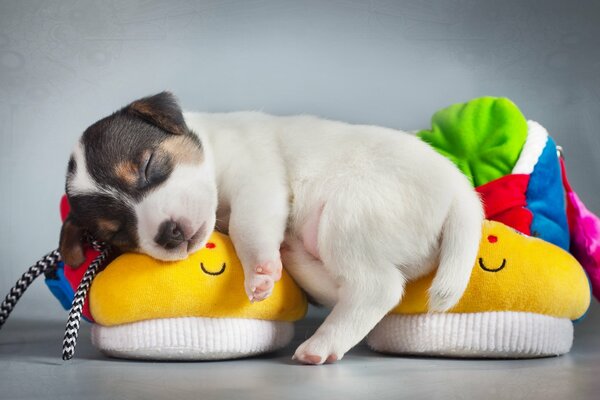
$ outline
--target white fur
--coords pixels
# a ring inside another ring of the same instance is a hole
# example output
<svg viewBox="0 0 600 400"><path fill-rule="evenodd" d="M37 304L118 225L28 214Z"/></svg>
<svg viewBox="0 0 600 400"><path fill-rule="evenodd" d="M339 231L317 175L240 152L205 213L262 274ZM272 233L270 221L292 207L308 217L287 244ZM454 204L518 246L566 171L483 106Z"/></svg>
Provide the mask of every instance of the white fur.
<svg viewBox="0 0 600 400"><path fill-rule="evenodd" d="M85 155L84 147L80 139L76 145L72 153L72 156L76 164L76 168L73 177L68 182L69 187L68 188L69 193L76 195L95 193L99 193L101 189L95 180L91 176L88 170Z"/></svg>
<svg viewBox="0 0 600 400"><path fill-rule="evenodd" d="M219 197L218 226L228 230L243 265L246 277L246 289L250 298L259 299L266 297L278 277L274 267L279 257L280 244L286 239L282 256L286 269L312 297L334 309L315 334L298 348L295 355L300 361L317 364L342 358L345 352L361 340L402 297L405 282L427 274L440 264L430 292L430 310L444 312L459 300L468 282L480 239L483 211L478 197L468 181L452 163L415 137L399 131L373 126L353 125L306 116L275 117L253 111L227 114L186 113L185 118L188 125L214 153L214 164Z"/></svg>
<svg viewBox="0 0 600 400"><path fill-rule="evenodd" d="M144 197L142 201L133 206L138 222L137 228L140 251L163 260L174 260L186 258L190 254L200 249L206 242L212 231L215 224L217 198L212 161L196 164L180 164L176 165L168 180L162 185ZM203 232L193 243L185 241L177 249L167 250L157 244L154 239L162 222L168 220L177 221L183 228L186 240L202 228Z"/></svg>

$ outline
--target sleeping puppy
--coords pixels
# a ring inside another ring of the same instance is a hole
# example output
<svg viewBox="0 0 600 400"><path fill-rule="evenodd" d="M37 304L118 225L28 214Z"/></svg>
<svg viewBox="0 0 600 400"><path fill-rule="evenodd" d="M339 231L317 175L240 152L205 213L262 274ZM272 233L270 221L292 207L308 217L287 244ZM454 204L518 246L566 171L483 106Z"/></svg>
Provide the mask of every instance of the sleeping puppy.
<svg viewBox="0 0 600 400"><path fill-rule="evenodd" d="M229 234L244 268L245 288L250 301L265 300L281 275L282 263L301 287L317 301L333 309L314 335L297 348L294 358L304 363L319 364L338 360L357 343L401 300L405 283L429 273L439 265L429 293L429 310L443 312L457 303L466 288L479 244L483 212L480 200L464 175L447 159L414 136L398 131L374 126L354 125L306 116L276 117L253 111L221 114L183 113L170 93L165 92L135 101L89 127L76 145L68 166L66 190L72 210L61 231L60 248L66 263L76 267L84 261L81 237L86 231L124 251L141 252L162 260L181 260L202 247L214 228Z"/></svg>

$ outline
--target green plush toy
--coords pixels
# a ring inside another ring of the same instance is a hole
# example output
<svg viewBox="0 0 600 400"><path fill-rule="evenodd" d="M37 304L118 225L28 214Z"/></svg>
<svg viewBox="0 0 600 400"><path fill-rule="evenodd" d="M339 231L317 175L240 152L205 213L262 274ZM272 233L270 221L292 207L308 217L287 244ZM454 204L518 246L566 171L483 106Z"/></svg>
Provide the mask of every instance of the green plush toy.
<svg viewBox="0 0 600 400"><path fill-rule="evenodd" d="M430 130L423 130L418 133L419 137L431 145L442 154L452 160L469 179L474 186L480 186L510 173L518 159L528 132L526 119L519 110L510 100L502 98L484 97L466 103L453 105L435 113L432 119L432 126Z"/></svg>

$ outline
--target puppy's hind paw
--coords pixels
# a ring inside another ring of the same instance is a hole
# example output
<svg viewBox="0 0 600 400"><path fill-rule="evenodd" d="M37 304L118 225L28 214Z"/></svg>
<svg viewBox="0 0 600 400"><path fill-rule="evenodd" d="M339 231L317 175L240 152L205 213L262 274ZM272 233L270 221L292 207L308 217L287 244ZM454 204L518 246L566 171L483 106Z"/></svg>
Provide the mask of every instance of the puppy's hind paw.
<svg viewBox="0 0 600 400"><path fill-rule="evenodd" d="M334 363L343 357L343 353L340 354L339 350L335 349L333 345L323 338L317 336L313 336L300 345L297 349L292 359L304 364L311 365L321 365L325 363Z"/></svg>

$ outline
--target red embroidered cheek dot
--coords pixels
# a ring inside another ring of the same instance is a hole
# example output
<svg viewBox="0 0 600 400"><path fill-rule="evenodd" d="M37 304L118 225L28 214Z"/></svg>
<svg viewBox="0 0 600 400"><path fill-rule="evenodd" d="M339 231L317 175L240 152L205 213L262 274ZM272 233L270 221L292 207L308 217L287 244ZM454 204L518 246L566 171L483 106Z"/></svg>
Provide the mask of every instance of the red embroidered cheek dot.
<svg viewBox="0 0 600 400"><path fill-rule="evenodd" d="M496 243L498 240L497 236L491 235L490 234L487 238L487 240L491 243Z"/></svg>
<svg viewBox="0 0 600 400"><path fill-rule="evenodd" d="M207 242L209 243L206 243L205 247L211 249L215 248L217 246L213 243L211 242Z"/></svg>

